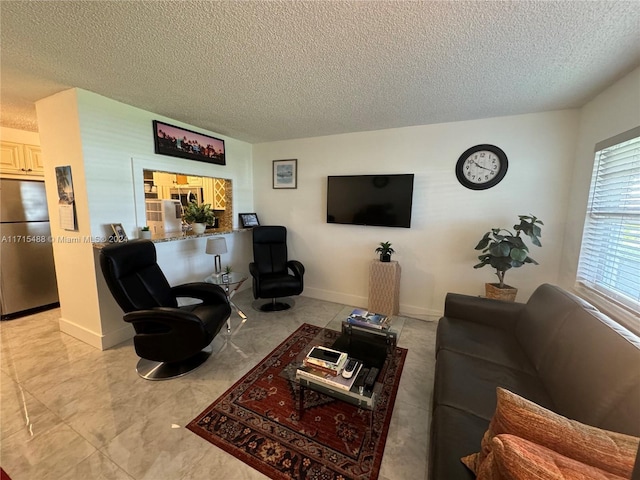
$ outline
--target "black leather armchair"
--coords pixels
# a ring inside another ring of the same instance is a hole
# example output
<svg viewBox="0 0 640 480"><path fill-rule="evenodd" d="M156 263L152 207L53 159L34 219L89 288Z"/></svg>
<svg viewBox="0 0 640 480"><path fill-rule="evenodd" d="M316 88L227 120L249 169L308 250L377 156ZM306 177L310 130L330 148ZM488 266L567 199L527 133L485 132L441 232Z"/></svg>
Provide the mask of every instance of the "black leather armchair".
<svg viewBox="0 0 640 480"><path fill-rule="evenodd" d="M266 303L258 307L261 311L279 311L289 309L292 305L284 301L277 301L278 298L301 294L304 288L303 279L305 268L298 260L288 260L286 239L287 231L284 226L259 226L253 228L253 246L254 262L250 263L249 269L253 279L253 294L255 299L262 298L272 299L270 303Z"/></svg>
<svg viewBox="0 0 640 480"><path fill-rule="evenodd" d="M150 240L133 240L128 242L110 244L102 249L100 257L101 268L107 284L116 301L125 313L124 320L131 323L135 329L134 344L136 352L141 358L137 366L137 373L145 379L158 380L177 377L186 374L203 364L213 352L209 345L229 318L231 311L226 294L220 286L204 283L192 283L171 287L157 264L155 246ZM200 299L202 303L178 307L177 297L186 297Z"/></svg>

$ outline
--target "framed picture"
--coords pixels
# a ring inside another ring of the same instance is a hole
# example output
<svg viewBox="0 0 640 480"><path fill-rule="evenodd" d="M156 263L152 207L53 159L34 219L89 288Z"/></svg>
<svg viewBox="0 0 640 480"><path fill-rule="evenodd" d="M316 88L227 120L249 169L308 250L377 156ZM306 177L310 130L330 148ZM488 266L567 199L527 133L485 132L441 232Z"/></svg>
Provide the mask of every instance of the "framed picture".
<svg viewBox="0 0 640 480"><path fill-rule="evenodd" d="M240 213L239 215L240 221L242 228L249 228L259 226L259 221L256 213Z"/></svg>
<svg viewBox="0 0 640 480"><path fill-rule="evenodd" d="M297 189L297 159L289 159L287 160L273 160L273 189Z"/></svg>
<svg viewBox="0 0 640 480"><path fill-rule="evenodd" d="M58 193L59 197L58 208L60 219L60 227L65 230L77 231L77 219L73 184L72 179L71 166L57 166L55 169Z"/></svg>
<svg viewBox="0 0 640 480"><path fill-rule="evenodd" d="M128 240L127 236L121 224L111 224L111 227L114 233L114 237L113 237L115 242L124 242Z"/></svg>
<svg viewBox="0 0 640 480"><path fill-rule="evenodd" d="M155 153L160 154L221 165L226 165L225 154L225 145L224 140L219 139L189 130L153 120L153 124Z"/></svg>

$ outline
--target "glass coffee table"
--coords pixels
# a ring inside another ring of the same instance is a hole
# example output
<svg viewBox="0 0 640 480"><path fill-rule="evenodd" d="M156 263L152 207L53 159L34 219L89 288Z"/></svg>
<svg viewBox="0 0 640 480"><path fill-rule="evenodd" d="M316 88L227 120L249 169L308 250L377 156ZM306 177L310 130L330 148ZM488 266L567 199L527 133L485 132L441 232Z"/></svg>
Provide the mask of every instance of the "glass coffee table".
<svg viewBox="0 0 640 480"><path fill-rule="evenodd" d="M367 329L353 326L343 321L341 334L332 335L323 329L309 345L301 352L296 361L299 366L296 371L295 378L300 387L299 406L299 414L301 418L304 411L304 399L305 389L309 389L369 410L375 409L377 399L382 388L381 380L385 363L389 354L394 351L397 340L397 332L392 328L384 331ZM358 360L362 365L350 389L339 388L329 380L320 375L313 374L311 369L303 364L304 359L313 346L319 345L329 347L335 350L348 353L350 358ZM378 375L372 383L364 384L372 368L378 369Z"/></svg>
<svg viewBox="0 0 640 480"><path fill-rule="evenodd" d="M235 312L240 316L243 321L247 320L247 316L243 313L231 299L242 284L246 281L248 277L246 274L239 272L232 272L219 275L213 274L204 279L205 282L221 286L224 290L227 296L230 305ZM227 326L228 331L232 330L228 319Z"/></svg>

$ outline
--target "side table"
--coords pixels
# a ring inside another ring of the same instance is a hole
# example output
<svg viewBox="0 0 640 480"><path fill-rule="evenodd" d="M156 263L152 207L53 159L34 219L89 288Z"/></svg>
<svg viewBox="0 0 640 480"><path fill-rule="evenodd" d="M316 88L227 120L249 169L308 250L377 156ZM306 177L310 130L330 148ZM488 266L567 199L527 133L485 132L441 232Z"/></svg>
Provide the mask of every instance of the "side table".
<svg viewBox="0 0 640 480"><path fill-rule="evenodd" d="M399 311L399 297L401 268L397 261L383 262L376 260L372 260L370 267L369 286L368 309L369 311L383 314L388 316L397 315Z"/></svg>
<svg viewBox="0 0 640 480"><path fill-rule="evenodd" d="M237 306L231 299L242 284L247 280L248 276L245 274L238 272L231 272L227 274L217 276L213 274L204 279L205 282L221 286L224 290L227 296L230 305L237 313L241 317L243 321L247 319L247 317ZM227 328L229 332L231 330L230 321L227 321Z"/></svg>

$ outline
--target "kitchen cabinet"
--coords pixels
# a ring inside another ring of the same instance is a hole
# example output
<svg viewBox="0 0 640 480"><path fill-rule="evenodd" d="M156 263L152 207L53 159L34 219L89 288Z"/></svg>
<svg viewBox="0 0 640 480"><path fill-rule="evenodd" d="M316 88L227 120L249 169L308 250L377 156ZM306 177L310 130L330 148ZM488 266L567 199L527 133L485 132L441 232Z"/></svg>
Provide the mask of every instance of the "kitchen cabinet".
<svg viewBox="0 0 640 480"><path fill-rule="evenodd" d="M203 195L204 203L208 203L212 205L212 209L217 210L226 210L226 198L225 179L202 177L203 187Z"/></svg>
<svg viewBox="0 0 640 480"><path fill-rule="evenodd" d="M176 181L176 175L171 173L161 172L157 172L153 171L153 182L156 187L157 191L157 198L162 199L171 199L171 189L175 187Z"/></svg>
<svg viewBox="0 0 640 480"><path fill-rule="evenodd" d="M153 180L155 185L159 187L174 187L176 183L176 174L163 172L153 172Z"/></svg>
<svg viewBox="0 0 640 480"><path fill-rule="evenodd" d="M214 178L214 209L219 210L226 210L226 196L225 183L226 183L224 179Z"/></svg>
<svg viewBox="0 0 640 480"><path fill-rule="evenodd" d="M195 176L187 176L187 182L189 186L198 187L202 187L203 185L203 177Z"/></svg>
<svg viewBox="0 0 640 480"><path fill-rule="evenodd" d="M44 168L42 160L41 149L39 146L3 141L0 144L0 172L2 176L17 177L35 176L40 177L44 176Z"/></svg>

